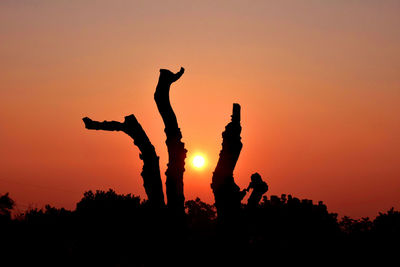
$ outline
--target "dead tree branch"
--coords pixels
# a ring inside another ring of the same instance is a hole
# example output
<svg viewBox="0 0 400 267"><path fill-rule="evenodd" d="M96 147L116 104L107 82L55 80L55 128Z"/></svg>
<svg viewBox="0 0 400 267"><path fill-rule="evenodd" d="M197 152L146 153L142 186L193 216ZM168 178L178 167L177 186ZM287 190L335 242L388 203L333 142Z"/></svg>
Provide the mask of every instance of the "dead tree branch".
<svg viewBox="0 0 400 267"><path fill-rule="evenodd" d="M223 220L237 215L239 212L241 201L245 194L245 191L241 191L234 181L233 172L240 154L242 147L241 139L240 135L241 131L240 118L240 104L233 104L233 110L231 118L231 122L229 122L225 128L225 130L222 134L223 140L218 162L212 177L212 182L211 186L214 194L215 202L219 218Z"/></svg>
<svg viewBox="0 0 400 267"><path fill-rule="evenodd" d="M149 204L153 207L164 207L165 205L159 166L159 158L156 153L154 146L151 143L147 135L134 115L125 116L125 120L123 123L115 121L104 121L102 122L94 121L87 117L83 118L86 129L96 130L115 131L121 131L127 134L134 140L134 144L138 147L141 153L139 156L143 163L143 168L141 174L144 183L144 187L148 198Z"/></svg>
<svg viewBox="0 0 400 267"><path fill-rule="evenodd" d="M168 208L178 214L184 214L184 204L183 177L185 160L187 151L184 146L184 144L181 140L182 136L181 132L179 128L176 116L171 106L169 93L171 84L179 79L185 71L182 67L179 72L175 74L170 71L165 69L161 69L159 79L154 96L157 107L165 125L166 143L167 146L169 159L166 172L166 191L168 204Z"/></svg>

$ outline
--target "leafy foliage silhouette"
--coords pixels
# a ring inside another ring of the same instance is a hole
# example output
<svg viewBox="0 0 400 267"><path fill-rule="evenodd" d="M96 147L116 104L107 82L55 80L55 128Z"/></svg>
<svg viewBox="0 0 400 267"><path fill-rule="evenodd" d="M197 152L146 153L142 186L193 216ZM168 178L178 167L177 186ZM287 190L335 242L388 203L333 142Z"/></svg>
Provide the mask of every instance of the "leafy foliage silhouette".
<svg viewBox="0 0 400 267"><path fill-rule="evenodd" d="M387 257L394 256L399 247L400 227L400 212L393 209L379 215L373 220L366 218L356 220L345 216L339 221L336 213L329 213L326 206L321 202L315 204L310 200L305 199L301 200L290 195L264 197L259 206L250 208L242 204L235 234L227 239L224 233L224 226L218 223L215 206L203 202L198 198L185 202L186 227L181 238L174 239L175 234L167 232L169 212L156 213L148 202L130 194L118 194L111 189L107 191L87 191L72 211L47 205L42 209L29 209L24 213L8 220L0 220L0 226L3 230L1 251L10 257L25 254L26 263L30 263L83 266L157 266L159 261L177 266L188 264L195 265L223 266L228 263L235 265L242 263L250 266L295 255L301 255L308 259L313 259L316 255L338 259L354 255L369 257L383 255ZM14 203L6 194L0 198L6 203ZM224 254L221 247L230 249L230 253ZM25 259L19 259L19 264L23 264ZM13 206L9 206L8 212L12 212ZM180 253L174 254L178 247Z"/></svg>
<svg viewBox="0 0 400 267"><path fill-rule="evenodd" d="M8 220L10 219L11 211L14 207L15 206L15 202L10 198L8 193L5 194L0 196L0 218L3 220Z"/></svg>

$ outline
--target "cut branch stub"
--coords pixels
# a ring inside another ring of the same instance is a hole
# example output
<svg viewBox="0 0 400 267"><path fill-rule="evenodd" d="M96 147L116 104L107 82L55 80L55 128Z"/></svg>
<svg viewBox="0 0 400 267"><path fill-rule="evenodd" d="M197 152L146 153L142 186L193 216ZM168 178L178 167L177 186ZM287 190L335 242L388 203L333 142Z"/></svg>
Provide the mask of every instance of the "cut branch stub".
<svg viewBox="0 0 400 267"><path fill-rule="evenodd" d="M223 220L238 214L240 207L242 198L244 197L245 191L240 191L240 188L236 184L233 177L233 172L240 154L242 147L241 139L240 135L241 131L240 118L240 105L235 103L233 106L233 110L231 118L231 122L229 122L225 128L225 130L222 134L223 140L218 162L213 174L211 186L214 194L215 202L219 218Z"/></svg>
<svg viewBox="0 0 400 267"><path fill-rule="evenodd" d="M184 144L181 140L182 136L181 132L179 128L176 116L171 106L169 93L171 84L179 79L184 72L184 68L181 68L180 71L174 74L170 71L165 69L161 69L159 79L154 96L157 107L165 125L166 143L167 146L169 159L166 172L166 191L168 208L178 214L184 214L184 205L183 176L187 149L186 151Z"/></svg>
<svg viewBox="0 0 400 267"><path fill-rule="evenodd" d="M249 208L253 208L257 207L259 203L262 198L263 194L267 192L268 191L268 187L267 183L263 181L260 174L259 173L255 173L251 175L251 181L247 189L247 191L251 189L252 189L252 193L249 195L247 207Z"/></svg>
<svg viewBox="0 0 400 267"><path fill-rule="evenodd" d="M141 153L139 156L143 163L143 168L141 174L144 183L144 187L148 198L149 204L153 207L158 207L160 208L165 206L162 184L160 175L159 160L154 147L151 143L147 135L134 115L125 116L125 120L123 123L116 121L104 121L102 122L94 121L87 117L83 118L86 129L112 131L122 131L128 135L134 140L134 144L138 147Z"/></svg>

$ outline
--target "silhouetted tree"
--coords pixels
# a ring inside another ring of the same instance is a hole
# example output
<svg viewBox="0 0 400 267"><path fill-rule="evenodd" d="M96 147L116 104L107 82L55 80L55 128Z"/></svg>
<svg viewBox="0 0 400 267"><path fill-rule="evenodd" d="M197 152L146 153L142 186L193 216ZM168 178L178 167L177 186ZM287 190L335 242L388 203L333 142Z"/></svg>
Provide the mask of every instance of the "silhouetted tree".
<svg viewBox="0 0 400 267"><path fill-rule="evenodd" d="M219 159L212 177L212 182L211 186L214 194L215 204L217 210L218 216L221 220L229 219L233 216L237 216L241 206L241 201L245 195L245 191L241 191L239 187L234 181L233 172L240 154L242 147L241 139L240 135L241 131L240 118L240 104L233 104L233 109L231 118L231 122L229 122L225 128L225 130L222 134L223 139L222 148L219 155Z"/></svg>
<svg viewBox="0 0 400 267"><path fill-rule="evenodd" d="M141 174L144 184L145 191L149 202L152 207L160 208L165 206L161 179L160 175L159 160L154 147L151 143L147 135L133 114L125 117L125 121L123 123L115 121L106 121L100 122L91 120L87 117L83 118L83 120L87 129L114 131L122 131L128 135L134 140L134 144L138 147L141 153L139 156L143 161L143 168Z"/></svg>
<svg viewBox="0 0 400 267"><path fill-rule="evenodd" d="M11 217L11 212L15 205L15 202L9 197L9 193L5 193L4 195L0 195L0 219L5 220L9 220Z"/></svg>
<svg viewBox="0 0 400 267"><path fill-rule="evenodd" d="M202 225L207 224L215 220L216 218L216 213L215 208L214 206L201 201L199 197L194 200L190 200L185 202L185 207L187 211L187 220L189 221L189 225Z"/></svg>
<svg viewBox="0 0 400 267"><path fill-rule="evenodd" d="M168 163L166 173L166 190L168 210L179 217L183 218L185 200L183 186L183 178L185 161L187 152L182 141L182 134L178 125L177 119L170 102L170 86L175 82L183 75L185 69L181 68L179 72L175 73L165 69L161 69L154 96L157 107L165 125L166 143L168 151ZM236 184L233 177L233 172L242 148L240 133L241 133L240 116L240 104L233 104L233 108L231 121L226 127L222 135L223 139L222 147L217 165L213 174L211 186L214 194L216 206L219 218L236 216L239 212L241 207L241 201L246 194L246 190L241 190ZM140 157L143 161L143 170L141 174L143 178L145 190L152 207L164 207L164 199L160 175L159 160L154 148L146 134L134 115L126 116L123 123L115 121L104 121L102 122L94 121L86 117L83 120L87 129L103 130L110 131L122 131L129 135L141 152ZM257 190L253 190L253 196L249 199L259 200L264 192Z"/></svg>
<svg viewBox="0 0 400 267"><path fill-rule="evenodd" d="M169 100L169 93L171 84L179 79L185 71L182 67L179 72L175 74L170 71L165 69L161 69L159 79L154 96L155 101L165 126L166 142L169 158L168 166L166 172L166 184L167 202L169 210L176 214L184 215L184 202L183 183L184 163L186 156L186 149L181 141L182 135L178 125L176 117ZM159 163L159 158L156 153L154 148L146 134L134 115L126 116L123 123L115 121L104 121L102 122L94 121L86 117L83 120L87 129L114 131L122 131L129 135L134 141L134 143L141 151L140 157L144 162L142 174L145 190L150 204L154 207L164 207L164 198L161 181Z"/></svg>
<svg viewBox="0 0 400 267"><path fill-rule="evenodd" d="M354 237L355 235L359 236L370 231L372 227L373 223L368 217L364 217L360 219L353 219L347 216L344 216L341 220L339 224L343 232L347 234L352 234Z"/></svg>
<svg viewBox="0 0 400 267"><path fill-rule="evenodd" d="M84 197L77 203L76 208L76 212L80 214L89 214L100 213L106 217L112 217L116 214L130 213L128 212L139 208L142 204L140 198L140 197L129 194L124 195L122 194L117 194L114 190L110 189L107 191L98 190L94 193L90 190L84 193ZM105 214L110 212L110 215Z"/></svg>
<svg viewBox="0 0 400 267"><path fill-rule="evenodd" d="M169 209L180 215L184 215L184 204L183 177L186 154L187 150L183 147L185 143L181 142L182 136L180 129L179 130L177 119L171 105L169 93L171 84L178 80L184 74L184 68L181 68L180 71L175 74L170 71L165 69L161 69L159 78L154 97L157 107L165 125L166 143L168 151L168 156L169 158L166 173L166 184L167 204Z"/></svg>
<svg viewBox="0 0 400 267"><path fill-rule="evenodd" d="M389 250L397 254L397 253L400 248L400 242L399 244L400 236L400 211L396 211L392 208L384 214L380 212L373 222L371 227L371 231L373 235L376 240L375 242L380 245L380 249L384 249Z"/></svg>

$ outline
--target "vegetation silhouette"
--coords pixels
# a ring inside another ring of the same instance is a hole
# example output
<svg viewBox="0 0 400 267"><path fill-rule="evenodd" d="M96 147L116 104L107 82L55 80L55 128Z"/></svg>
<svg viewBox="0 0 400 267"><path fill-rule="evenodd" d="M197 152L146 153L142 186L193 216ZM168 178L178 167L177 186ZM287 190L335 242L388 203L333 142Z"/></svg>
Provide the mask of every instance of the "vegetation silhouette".
<svg viewBox="0 0 400 267"><path fill-rule="evenodd" d="M134 115L125 116L125 122L109 121L98 122L86 117L82 119L87 129L114 131L122 131L130 136L141 152L140 157L143 161L143 167L142 176L149 203L154 209L154 213L168 211L169 219L175 221L171 225L175 226L174 231L178 232L184 227L185 203L183 180L185 160L187 151L182 141L182 134L178 125L178 121L170 102L170 88L173 83L180 79L185 70L181 67L180 71L174 73L166 69L160 69L159 78L154 95L154 99L165 126L166 142L169 159L166 172L166 186L167 206L165 207L159 167L159 158L156 153L155 149L144 130ZM222 134L223 140L218 162L212 177L211 187L213 191L219 221L227 227L236 224L240 212L241 202L248 190L240 190L234 180L233 173L242 148L241 138L240 111L240 105L234 102L231 119ZM259 191L259 187L253 187L253 192L250 201L254 206L258 204L264 191Z"/></svg>
<svg viewBox="0 0 400 267"><path fill-rule="evenodd" d="M37 265L68 266L263 266L278 261L282 263L303 261L309 263L324 258L325 262L339 262L351 256L356 260L360 258L367 260L384 255L388 259L395 256L400 246L400 212L392 209L385 213L381 213L373 220L366 218L356 220L346 217L338 221L337 214L328 212L327 206L320 201L315 205L312 200L295 198L291 195L267 196L268 186L259 173L254 173L247 189L240 189L235 182L233 173L242 148L241 135L241 106L234 102L231 119L222 134L222 146L217 164L213 173L211 187L216 202L212 205L203 202L199 199L185 201L184 190L184 168L187 151L182 140L182 134L170 102L169 94L171 85L182 77L184 71L183 67L176 73L161 68L154 96L156 104L165 126L166 142L169 160L166 173L166 205L161 179L158 155L146 133L134 115L126 116L124 122L112 121L95 121L87 117L82 118L86 128L92 130L120 131L130 136L140 151L139 157L143 160L142 177L147 199L129 194L118 194L111 189L107 191L86 191L74 210L61 209L46 205L44 209L29 209L23 213L11 215L16 203L6 194L0 196L1 262L12 262L7 266ZM252 190L246 205L242 203L243 197Z"/></svg>
<svg viewBox="0 0 400 267"><path fill-rule="evenodd" d="M168 231L168 213L155 212L149 201L130 194L118 194L111 189L107 191L86 191L73 211L48 205L43 209L30 209L11 218L9 214L1 213L0 218L2 262L12 262L6 266L19 266L36 263L42 265L65 266L159 266L160 262L168 266L224 266L228 265L263 266L275 261L286 262L290 256L298 262L315 260L319 257L324 257L333 262L347 259L351 256L355 259L367 259L384 256L388 259L396 257L399 248L400 228L400 212L393 209L379 215L373 220L366 218L356 220L346 217L338 221L336 213L329 213L326 206L321 202L314 204L311 200L305 199L301 200L290 195L264 197L257 207L249 208L244 203L240 209L239 221L236 225L235 234L228 238L218 221L215 206L202 202L199 198L185 202L185 225L181 238L176 238L175 233ZM8 195L2 195L1 204L13 202ZM8 212L12 212L13 206L9 207Z"/></svg>

